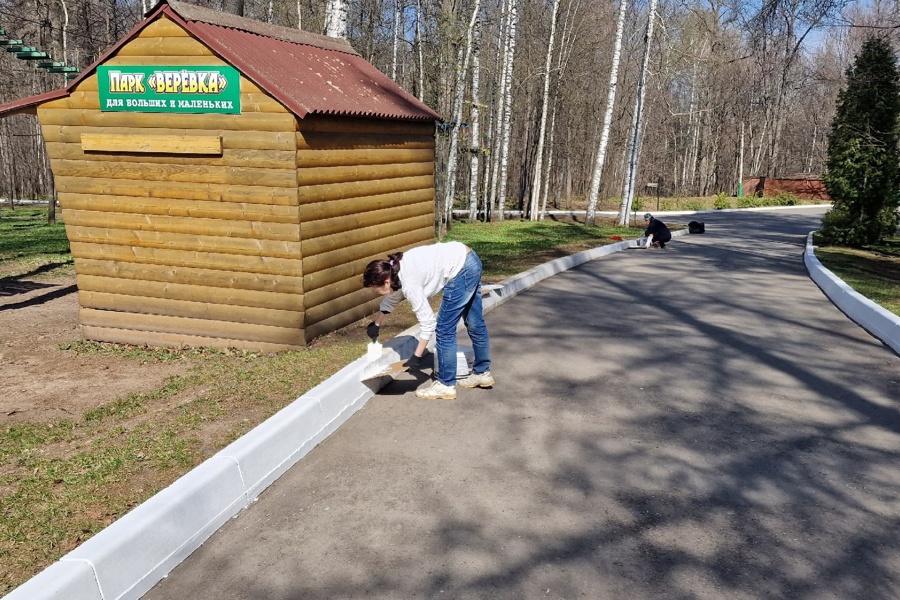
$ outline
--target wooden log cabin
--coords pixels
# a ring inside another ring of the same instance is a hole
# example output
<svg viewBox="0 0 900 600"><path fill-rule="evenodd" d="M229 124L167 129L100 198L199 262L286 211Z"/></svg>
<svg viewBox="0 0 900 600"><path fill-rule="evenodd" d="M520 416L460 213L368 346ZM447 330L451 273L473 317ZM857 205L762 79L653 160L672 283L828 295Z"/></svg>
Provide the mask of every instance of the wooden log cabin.
<svg viewBox="0 0 900 600"><path fill-rule="evenodd" d="M434 131L438 115L364 60L345 41L268 24L172 0L163 0L126 36L64 89L0 106L0 115L36 111L43 133L75 265L82 334L86 339L141 345L231 347L269 352L302 347L315 338L375 312L379 299L361 287L361 271L371 259L434 240Z"/></svg>

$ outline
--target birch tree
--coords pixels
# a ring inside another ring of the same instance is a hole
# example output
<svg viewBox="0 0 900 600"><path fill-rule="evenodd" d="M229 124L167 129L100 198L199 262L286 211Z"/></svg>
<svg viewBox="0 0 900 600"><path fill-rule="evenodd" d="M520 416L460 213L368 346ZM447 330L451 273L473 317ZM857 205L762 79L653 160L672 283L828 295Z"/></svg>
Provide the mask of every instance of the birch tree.
<svg viewBox="0 0 900 600"><path fill-rule="evenodd" d="M480 131L480 32L480 20L475 20L474 43L472 50L472 77L470 119L470 163L469 186L469 220L474 222L477 218L478 202L478 186L480 175L480 162L479 158L482 151Z"/></svg>
<svg viewBox="0 0 900 600"><path fill-rule="evenodd" d="M402 6L401 0L395 0L395 6L393 22L392 50L391 71L391 77L395 82L397 79L397 70L398 48L401 32Z"/></svg>
<svg viewBox="0 0 900 600"><path fill-rule="evenodd" d="M421 0L417 0L415 46L416 53L418 60L418 77L417 96L420 101L424 101L425 94L424 91L425 72L424 55L422 36L422 9Z"/></svg>
<svg viewBox="0 0 900 600"><path fill-rule="evenodd" d="M547 176L543 178L543 185L541 205L541 218L546 214L547 204L549 194L551 177L554 172L553 167L556 152L555 137L557 117L559 112L559 100L561 87L561 82L565 77L566 71L573 52L575 48L575 41L578 36L577 28L580 5L580 0L573 0L567 3L560 39L559 50L557 54L557 58L555 83L552 95L552 114L550 122L549 147L545 172Z"/></svg>
<svg viewBox="0 0 900 600"><path fill-rule="evenodd" d="M60 28L61 32L62 56L63 62L68 63L68 39L67 39L69 23L69 18L68 9L65 0L60 0L63 17L63 21Z"/></svg>
<svg viewBox="0 0 900 600"><path fill-rule="evenodd" d="M347 33L348 13L346 0L328 0L326 6L325 35L343 39L347 39Z"/></svg>
<svg viewBox="0 0 900 600"><path fill-rule="evenodd" d="M628 214L631 210L638 162L641 131L643 124L643 114L646 77L657 4L659 0L651 0L648 15L648 22L644 42L644 52L638 82L635 106L633 117L631 138L629 144L629 151L623 195L616 223L621 226L628 225Z"/></svg>
<svg viewBox="0 0 900 600"><path fill-rule="evenodd" d="M489 173L489 180L485 193L485 205L490 207L491 214L497 214L499 220L503 220L502 208L498 214L498 193L501 165L502 134L507 113L505 100L508 94L507 90L510 79L507 64L510 60L509 43L513 19L512 6L516 0L502 0L503 9L500 30L497 58L499 80L494 92L494 116L491 121L488 137L491 142L491 157Z"/></svg>
<svg viewBox="0 0 900 600"><path fill-rule="evenodd" d="M551 69L560 0L554 0L551 18L551 26L544 72L544 82L540 125L538 135L538 141L531 193L529 214L532 221L541 219L541 214L538 209L542 189L541 182L543 163L544 146L547 124L550 93Z"/></svg>
<svg viewBox="0 0 900 600"><path fill-rule="evenodd" d="M507 187L508 163L510 148L511 118L512 90L512 80L516 41L516 30L518 18L518 0L509 0L509 20L508 37L506 47L507 58L504 78L506 83L503 95L501 99L503 110L502 128L498 129L500 142L497 202L499 219L504 220L505 202Z"/></svg>
<svg viewBox="0 0 900 600"><path fill-rule="evenodd" d="M555 128L557 113L557 107L554 105L550 126L549 143L551 150L547 159L547 170L548 176L544 178L542 194L541 217L546 214L550 183L550 175L552 172L554 158L554 154L552 151L555 132Z"/></svg>
<svg viewBox="0 0 900 600"><path fill-rule="evenodd" d="M619 67L624 29L625 18L627 10L627 0L621 0L619 7L613 53L604 119L588 196L588 207L585 219L586 224L591 225L595 224L595 219L603 168L605 160L617 89Z"/></svg>
<svg viewBox="0 0 900 600"><path fill-rule="evenodd" d="M462 118L463 100L465 93L470 60L472 54L473 34L475 30L480 8L480 0L475 0L471 17L468 26L463 60L457 66L457 74L453 105L453 109L450 133L450 143L447 167L447 182L445 198L445 205L447 209L447 223L449 223L455 196L456 184L456 173L458 161L458 147L459 129Z"/></svg>

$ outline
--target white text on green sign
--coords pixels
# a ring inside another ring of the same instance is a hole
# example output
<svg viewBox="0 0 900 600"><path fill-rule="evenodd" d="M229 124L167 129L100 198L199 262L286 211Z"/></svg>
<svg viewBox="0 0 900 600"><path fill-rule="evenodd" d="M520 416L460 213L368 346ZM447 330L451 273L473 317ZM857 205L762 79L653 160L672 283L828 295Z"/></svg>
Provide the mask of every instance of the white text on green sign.
<svg viewBox="0 0 900 600"><path fill-rule="evenodd" d="M112 111L210 113L240 114L240 84L238 70L227 66L203 67L149 67L132 66L102 67L98 68L98 85L102 111Z"/></svg>

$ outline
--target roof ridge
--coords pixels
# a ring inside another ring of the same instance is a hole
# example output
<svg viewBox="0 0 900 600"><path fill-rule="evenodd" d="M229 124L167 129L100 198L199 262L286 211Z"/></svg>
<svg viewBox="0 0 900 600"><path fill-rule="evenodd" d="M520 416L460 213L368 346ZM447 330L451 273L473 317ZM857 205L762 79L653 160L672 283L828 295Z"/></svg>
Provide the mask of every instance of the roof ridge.
<svg viewBox="0 0 900 600"><path fill-rule="evenodd" d="M173 12L186 21L196 21L218 26L235 29L287 42L317 47L323 49L359 56L348 41L341 39L283 26L268 23L176 0L161 0L158 4L148 11L147 15L160 8L160 5L167 4Z"/></svg>

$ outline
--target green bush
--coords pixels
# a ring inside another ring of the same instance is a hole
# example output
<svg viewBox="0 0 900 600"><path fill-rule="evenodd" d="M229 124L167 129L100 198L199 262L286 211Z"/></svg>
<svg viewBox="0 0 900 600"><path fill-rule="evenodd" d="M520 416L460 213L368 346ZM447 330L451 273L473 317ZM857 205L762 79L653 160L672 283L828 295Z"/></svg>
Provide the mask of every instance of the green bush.
<svg viewBox="0 0 900 600"><path fill-rule="evenodd" d="M727 209L731 208L731 203L726 197L725 193L720 192L716 197L714 203L713 208L716 210L720 210Z"/></svg>
<svg viewBox="0 0 900 600"><path fill-rule="evenodd" d="M635 197L632 201L632 209L635 213L644 210L644 199L640 197Z"/></svg>
<svg viewBox="0 0 900 600"><path fill-rule="evenodd" d="M863 247L895 233L898 226L897 209L900 205L900 157L897 152L900 135L900 72L890 41L874 36L865 41L852 66L847 68L846 87L838 94L838 104L828 141L827 171L823 181L834 205L823 220L822 236L832 243L854 247Z"/></svg>
<svg viewBox="0 0 900 600"><path fill-rule="evenodd" d="M753 208L763 206L764 199L749 196L745 196L738 199L737 204L737 208Z"/></svg>
<svg viewBox="0 0 900 600"><path fill-rule="evenodd" d="M767 205L782 206L794 206L799 204L797 197L790 193L782 192L775 196L767 199L770 204Z"/></svg>

